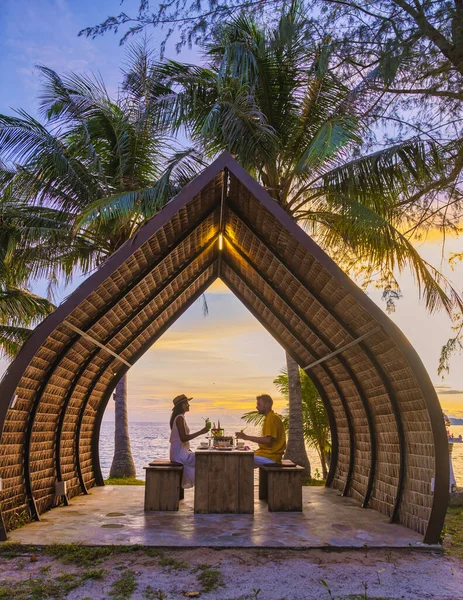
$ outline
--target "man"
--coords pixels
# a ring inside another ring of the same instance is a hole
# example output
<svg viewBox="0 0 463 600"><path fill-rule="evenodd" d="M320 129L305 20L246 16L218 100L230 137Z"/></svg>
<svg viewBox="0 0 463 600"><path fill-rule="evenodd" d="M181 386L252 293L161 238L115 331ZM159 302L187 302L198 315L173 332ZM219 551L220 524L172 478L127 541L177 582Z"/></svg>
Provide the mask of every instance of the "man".
<svg viewBox="0 0 463 600"><path fill-rule="evenodd" d="M236 438L257 443L259 447L254 456L254 465L258 467L268 464L280 463L286 447L286 439L284 426L279 416L274 413L273 408L273 401L271 397L265 393L256 397L256 409L259 414L265 415L262 430L262 437L248 435L242 432L236 432Z"/></svg>

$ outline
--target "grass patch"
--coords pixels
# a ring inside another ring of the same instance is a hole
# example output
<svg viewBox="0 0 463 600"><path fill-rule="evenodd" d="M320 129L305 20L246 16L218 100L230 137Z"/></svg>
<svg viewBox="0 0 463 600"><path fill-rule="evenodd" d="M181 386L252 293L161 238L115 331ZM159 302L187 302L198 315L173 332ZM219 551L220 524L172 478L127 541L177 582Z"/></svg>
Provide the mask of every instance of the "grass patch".
<svg viewBox="0 0 463 600"><path fill-rule="evenodd" d="M219 588L225 586L222 574L220 570L212 567L206 564L201 564L194 570L199 572L196 578L201 586L202 593L207 593L215 590Z"/></svg>
<svg viewBox="0 0 463 600"><path fill-rule="evenodd" d="M121 575L111 586L111 591L109 597L115 600L126 600L130 598L133 594L137 586L134 572L130 570L125 570Z"/></svg>
<svg viewBox="0 0 463 600"><path fill-rule="evenodd" d="M160 566L168 568L169 572L173 570L187 569L190 566L186 562L182 560L178 560L173 557L168 557L170 556L162 555L159 561Z"/></svg>
<svg viewBox="0 0 463 600"><path fill-rule="evenodd" d="M26 551L25 547L21 544L14 542L5 542L0 545L0 557L8 559L12 559L22 554Z"/></svg>
<svg viewBox="0 0 463 600"><path fill-rule="evenodd" d="M90 580L100 580L104 578L107 573L108 572L104 569L90 569L86 571L83 573L82 578L83 581Z"/></svg>
<svg viewBox="0 0 463 600"><path fill-rule="evenodd" d="M109 478L104 481L105 485L126 485L145 486L145 481L136 479L137 478Z"/></svg>
<svg viewBox="0 0 463 600"><path fill-rule="evenodd" d="M47 579L43 577L37 577L26 579L16 584L9 583L8 586L0 587L0 600L45 600L51 598L58 600L64 600L70 592L78 588L86 581L90 579L101 579L106 571L102 570L89 570L82 574L77 574L71 573L58 576L54 579Z"/></svg>
<svg viewBox="0 0 463 600"><path fill-rule="evenodd" d="M310 480L304 483L304 485L309 486L325 486L327 480L315 478L311 478Z"/></svg>
<svg viewBox="0 0 463 600"><path fill-rule="evenodd" d="M114 548L109 546L103 547L88 547L77 544L52 544L52 545L44 547L44 553L58 559L65 564L73 564L82 567L88 567L100 563L114 553Z"/></svg>
<svg viewBox="0 0 463 600"><path fill-rule="evenodd" d="M455 557L463 561L463 507L449 507L447 512L443 534L444 534L444 549L446 553Z"/></svg>
<svg viewBox="0 0 463 600"><path fill-rule="evenodd" d="M143 593L143 597L147 600L166 600L167 596L162 590L154 590L151 586L147 586L144 591Z"/></svg>

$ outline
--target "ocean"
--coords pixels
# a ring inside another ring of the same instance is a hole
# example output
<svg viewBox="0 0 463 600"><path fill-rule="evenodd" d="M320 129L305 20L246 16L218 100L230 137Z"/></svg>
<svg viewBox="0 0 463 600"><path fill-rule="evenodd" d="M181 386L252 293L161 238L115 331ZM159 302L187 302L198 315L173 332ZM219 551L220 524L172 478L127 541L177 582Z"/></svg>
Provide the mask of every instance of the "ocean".
<svg viewBox="0 0 463 600"><path fill-rule="evenodd" d="M454 443L453 447L452 456L452 460L454 472L455 479L458 487L463 488L463 443ZM449 430L454 437L457 437L461 434L463 437L463 425L455 426L451 425Z"/></svg>
<svg viewBox="0 0 463 600"><path fill-rule="evenodd" d="M145 472L143 468L147 463L156 458L169 458L169 443L170 429L168 423L133 422L129 424L132 453L137 473L137 478L145 479ZM108 478L114 450L114 422L103 422L101 427L100 444L100 459L103 476ZM455 478L458 486L463 488L463 443L455 443L453 447L453 466ZM259 435L258 430L238 420L234 422L230 422L224 427L226 435L232 435L236 432L246 427L246 433ZM307 453L311 463L313 476L316 470L321 473L320 461L317 453L313 448L308 448ZM456 437L463 433L463 425L450 427L451 433ZM189 423L191 431L200 430L203 426L203 422L193 422ZM201 436L189 443L193 450L205 437Z"/></svg>

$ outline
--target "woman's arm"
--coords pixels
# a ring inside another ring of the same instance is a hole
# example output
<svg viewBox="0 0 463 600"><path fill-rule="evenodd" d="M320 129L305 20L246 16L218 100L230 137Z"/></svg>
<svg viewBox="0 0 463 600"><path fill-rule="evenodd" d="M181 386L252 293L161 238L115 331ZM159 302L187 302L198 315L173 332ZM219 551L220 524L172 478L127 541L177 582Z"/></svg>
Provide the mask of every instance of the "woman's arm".
<svg viewBox="0 0 463 600"><path fill-rule="evenodd" d="M208 432L208 428L204 427L203 429L193 433L187 434L185 428L185 421L183 417L176 419L176 423L181 441L184 443L193 439Z"/></svg>

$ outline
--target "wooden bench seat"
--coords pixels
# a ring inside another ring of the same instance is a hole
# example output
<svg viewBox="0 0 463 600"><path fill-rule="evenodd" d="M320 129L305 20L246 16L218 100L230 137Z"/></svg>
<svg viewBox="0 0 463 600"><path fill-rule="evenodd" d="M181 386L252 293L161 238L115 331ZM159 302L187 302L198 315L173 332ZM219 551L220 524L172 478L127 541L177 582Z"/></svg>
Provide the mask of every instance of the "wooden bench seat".
<svg viewBox="0 0 463 600"><path fill-rule="evenodd" d="M183 489L181 485L183 473L183 466L181 463L160 459L151 462L144 468L146 472L145 498L144 507L144 511L178 511L179 507L179 500L183 499L184 495Z"/></svg>
<svg viewBox="0 0 463 600"><path fill-rule="evenodd" d="M268 501L268 510L271 512L302 512L302 480L304 472L304 468L295 464L291 461L284 460L282 463L273 465L265 465L259 468L259 499Z"/></svg>

